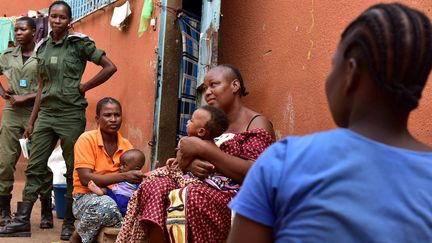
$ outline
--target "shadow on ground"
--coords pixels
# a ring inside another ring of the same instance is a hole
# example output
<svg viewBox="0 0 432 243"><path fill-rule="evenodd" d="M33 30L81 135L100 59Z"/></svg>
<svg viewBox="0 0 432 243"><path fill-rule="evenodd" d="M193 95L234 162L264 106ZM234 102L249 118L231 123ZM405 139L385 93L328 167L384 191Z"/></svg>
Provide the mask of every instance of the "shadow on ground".
<svg viewBox="0 0 432 243"><path fill-rule="evenodd" d="M0 238L0 243L38 243L67 242L60 240L60 235L62 220L57 218L55 211L53 212L54 216L54 229L39 229L40 217L40 213L41 209L39 199L35 204L33 208L31 217L31 221L32 237L12 237ZM24 187L25 181L24 171L26 167L25 162L19 162L17 165L17 170L15 174L15 180L16 180L14 185L12 202L11 206L12 212L16 212L16 202L22 200L22 191Z"/></svg>

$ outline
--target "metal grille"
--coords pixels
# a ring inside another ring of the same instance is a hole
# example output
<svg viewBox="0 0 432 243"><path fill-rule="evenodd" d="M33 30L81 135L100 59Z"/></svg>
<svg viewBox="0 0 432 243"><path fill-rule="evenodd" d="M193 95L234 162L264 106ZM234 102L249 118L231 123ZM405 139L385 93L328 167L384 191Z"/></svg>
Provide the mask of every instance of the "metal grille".
<svg viewBox="0 0 432 243"><path fill-rule="evenodd" d="M76 22L80 20L86 16L91 14L96 11L105 7L119 0L65 0L71 7L72 8L72 12L73 22Z"/></svg>

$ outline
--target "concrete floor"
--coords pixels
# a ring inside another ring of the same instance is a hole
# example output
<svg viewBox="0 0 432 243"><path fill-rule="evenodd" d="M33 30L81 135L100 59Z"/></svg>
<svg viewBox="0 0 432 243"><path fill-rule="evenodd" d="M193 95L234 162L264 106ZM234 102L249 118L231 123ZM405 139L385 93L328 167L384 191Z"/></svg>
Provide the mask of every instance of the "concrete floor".
<svg viewBox="0 0 432 243"><path fill-rule="evenodd" d="M40 211L41 209L39 199L35 204L33 208L31 217L31 221L32 237L20 237L0 238L0 243L29 243L27 242L36 243L54 243L67 242L60 240L60 234L62 222L62 219L58 219L56 216L55 211L53 212L54 216L54 229L45 229L43 230L39 228L40 218ZM26 161L20 161L17 165L17 170L15 174L15 182L13 191L13 195L11 207L12 207L12 212L16 212L16 202L22 200L22 191L24 186L25 180L24 171L26 167Z"/></svg>

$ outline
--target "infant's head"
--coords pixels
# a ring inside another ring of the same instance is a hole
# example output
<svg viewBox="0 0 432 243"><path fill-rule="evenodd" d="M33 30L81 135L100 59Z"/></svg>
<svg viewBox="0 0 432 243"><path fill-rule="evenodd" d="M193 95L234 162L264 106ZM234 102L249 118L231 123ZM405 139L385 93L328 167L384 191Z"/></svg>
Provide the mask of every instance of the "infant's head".
<svg viewBox="0 0 432 243"><path fill-rule="evenodd" d="M130 149L121 155L120 160L120 171L122 172L126 172L132 170L141 170L145 163L145 156L141 150L137 149Z"/></svg>
<svg viewBox="0 0 432 243"><path fill-rule="evenodd" d="M226 115L223 111L211 106L206 105L201 107L194 111L190 120L188 120L187 126L187 130L188 136L197 136L203 139L208 140L212 140L216 137L221 135L228 127L229 123L228 119Z"/></svg>

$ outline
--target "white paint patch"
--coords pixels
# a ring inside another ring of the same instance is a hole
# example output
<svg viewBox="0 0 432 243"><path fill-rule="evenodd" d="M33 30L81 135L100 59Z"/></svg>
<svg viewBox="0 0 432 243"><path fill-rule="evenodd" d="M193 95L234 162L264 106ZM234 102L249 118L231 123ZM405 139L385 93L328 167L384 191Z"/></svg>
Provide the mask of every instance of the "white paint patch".
<svg viewBox="0 0 432 243"><path fill-rule="evenodd" d="M295 112L293 98L291 92L289 92L286 107L286 112L284 112L284 120L285 122L288 121L288 135L292 135L294 133L295 123Z"/></svg>
<svg viewBox="0 0 432 243"><path fill-rule="evenodd" d="M311 8L310 12L311 16L311 25L307 33L310 39L310 48L308 50L307 56L307 60L310 60L312 56L312 51L314 46L314 42L311 38L311 34L313 29L314 29L315 22L314 9L314 0L311 0L312 5Z"/></svg>
<svg viewBox="0 0 432 243"><path fill-rule="evenodd" d="M283 138L283 135L281 131L276 129L275 128L275 133L276 141L278 141Z"/></svg>
<svg viewBox="0 0 432 243"><path fill-rule="evenodd" d="M141 144L142 144L143 138L141 129L134 127L128 126L128 132L129 138L127 139L137 141Z"/></svg>

